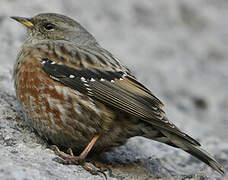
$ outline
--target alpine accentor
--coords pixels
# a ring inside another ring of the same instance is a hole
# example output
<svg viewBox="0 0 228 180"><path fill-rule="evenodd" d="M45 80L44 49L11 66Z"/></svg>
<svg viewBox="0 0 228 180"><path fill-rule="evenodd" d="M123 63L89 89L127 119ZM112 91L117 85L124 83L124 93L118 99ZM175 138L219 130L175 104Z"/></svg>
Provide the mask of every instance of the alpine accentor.
<svg viewBox="0 0 228 180"><path fill-rule="evenodd" d="M11 17L26 26L28 30L28 36L18 56L14 70L14 80L17 97L21 105L27 120L31 125L40 135L45 137L58 146L62 146L73 149L75 151L83 151L77 158L73 157L77 161L85 159L90 150L97 152L101 152L110 148L124 144L128 138L135 136L141 136L173 146L184 150L207 164L220 173L224 174L224 168L210 155L200 148L200 144L195 140L183 132L168 120L162 108L163 106L162 102L156 97L142 84L134 77L128 68L124 66L109 52L100 46L94 37L89 33L78 23L72 19L63 15L51 13L37 15L31 18Z"/></svg>

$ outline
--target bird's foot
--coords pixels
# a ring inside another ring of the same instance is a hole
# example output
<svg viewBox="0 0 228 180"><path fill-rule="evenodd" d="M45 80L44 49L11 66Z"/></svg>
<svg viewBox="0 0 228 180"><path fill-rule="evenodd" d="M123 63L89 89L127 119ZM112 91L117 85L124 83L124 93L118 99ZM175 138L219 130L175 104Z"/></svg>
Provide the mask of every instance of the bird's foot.
<svg viewBox="0 0 228 180"><path fill-rule="evenodd" d="M59 148L55 145L54 145L50 147L56 154L57 155L61 158L61 162L60 163L68 165L72 165L74 164L82 166L82 167L93 175L100 175L102 174L107 180L107 177L105 173L103 167L101 170L99 165L97 169L97 167L91 163L85 161L85 159L80 156L74 156L74 155L71 148L68 149L68 154L64 152L59 150Z"/></svg>

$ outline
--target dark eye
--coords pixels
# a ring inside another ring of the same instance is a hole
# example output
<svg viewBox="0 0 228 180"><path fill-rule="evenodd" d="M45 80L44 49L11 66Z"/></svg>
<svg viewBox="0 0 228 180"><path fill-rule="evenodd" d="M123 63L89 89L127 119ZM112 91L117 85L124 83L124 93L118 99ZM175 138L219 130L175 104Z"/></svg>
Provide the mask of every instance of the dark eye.
<svg viewBox="0 0 228 180"><path fill-rule="evenodd" d="M50 23L48 23L44 25L45 29L48 30L53 30L55 27L55 25Z"/></svg>

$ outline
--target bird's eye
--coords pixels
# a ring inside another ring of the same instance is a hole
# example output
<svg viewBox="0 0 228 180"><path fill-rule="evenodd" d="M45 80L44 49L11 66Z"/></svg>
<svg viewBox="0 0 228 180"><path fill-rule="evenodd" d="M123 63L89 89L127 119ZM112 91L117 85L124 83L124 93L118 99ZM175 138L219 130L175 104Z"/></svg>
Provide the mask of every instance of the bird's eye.
<svg viewBox="0 0 228 180"><path fill-rule="evenodd" d="M55 25L50 23L48 23L44 25L45 29L48 30L53 30L55 27Z"/></svg>

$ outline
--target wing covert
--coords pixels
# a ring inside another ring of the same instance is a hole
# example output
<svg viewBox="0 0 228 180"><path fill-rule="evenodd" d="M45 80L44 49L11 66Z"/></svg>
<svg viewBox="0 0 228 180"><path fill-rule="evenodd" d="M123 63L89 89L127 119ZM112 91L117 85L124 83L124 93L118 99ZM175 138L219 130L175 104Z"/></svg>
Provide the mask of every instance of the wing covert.
<svg viewBox="0 0 228 180"><path fill-rule="evenodd" d="M145 87L134 78L134 77L119 69L109 68L107 69L103 67L98 68L88 66L85 68L80 69L69 66L65 63L59 63L51 59L46 57L41 59L42 68L46 74L50 76L53 79L71 88L87 95L103 103L116 108L139 118L161 129L165 129L172 133L180 136L184 138L193 144L199 145L199 143L179 130L178 128L167 119L163 110L161 109L163 105L161 101L157 98Z"/></svg>

